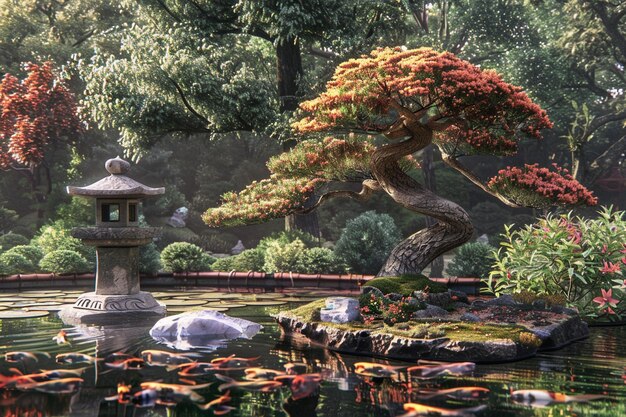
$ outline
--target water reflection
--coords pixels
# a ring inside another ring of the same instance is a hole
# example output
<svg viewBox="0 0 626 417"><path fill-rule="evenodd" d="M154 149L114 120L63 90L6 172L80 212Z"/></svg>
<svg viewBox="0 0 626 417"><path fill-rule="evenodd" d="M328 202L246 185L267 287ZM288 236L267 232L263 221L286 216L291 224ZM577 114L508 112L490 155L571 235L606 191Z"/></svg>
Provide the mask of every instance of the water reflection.
<svg viewBox="0 0 626 417"><path fill-rule="evenodd" d="M626 415L626 327L594 328L590 338L558 351L543 353L534 358L510 364L478 365L474 373L466 376L444 376L429 380L412 379L403 371L393 378L366 378L354 374L355 362L371 361L405 366L414 364L338 354L317 346L311 346L306 340L285 338L267 316L268 312L275 312L277 307L232 309L231 314L262 323L266 327L251 340L238 340L227 342L213 352L200 350L194 360L205 362L232 354L241 357L261 356L255 366L280 370L288 363L299 364L299 373L320 373L324 379L319 388L305 398L295 400L290 389L285 387L269 393L232 390L229 405L236 408L226 416L309 417L395 417L404 413L403 404L411 402L449 409L486 405L487 409L478 416L547 416L572 415L615 416ZM84 385L76 395L54 395L13 390L0 390L0 417L46 417L50 416L93 417L198 417L212 414L187 399L169 407L161 405L145 408L104 400L116 395L118 383L131 385L134 393L139 391L141 382L152 381L175 384L183 383L176 371L156 366L147 366L138 370L115 369L104 365L99 362L83 371ZM38 362L13 364L0 360L0 372L6 375L15 366L25 373L60 367L53 361L56 354L75 351L106 358L109 354L120 351L135 356L148 349L169 350L149 337L148 330L152 323L68 327L55 317L2 321L0 332L1 353L13 350L50 352L51 358L41 357ZM527 404L516 404L511 397L511 390L539 389L570 395L595 394L608 396L610 400L585 403L555 404L541 408ZM444 397L427 398L423 391L456 388L465 386L485 387L491 390L487 399L476 401L459 401ZM214 385L198 391L207 403L223 395L217 390L218 380L210 373L193 379L197 384L210 383ZM68 334L72 345L57 345L52 339L63 327ZM244 378L243 369L224 372L228 376L240 382ZM70 368L80 368L86 365L75 365Z"/></svg>

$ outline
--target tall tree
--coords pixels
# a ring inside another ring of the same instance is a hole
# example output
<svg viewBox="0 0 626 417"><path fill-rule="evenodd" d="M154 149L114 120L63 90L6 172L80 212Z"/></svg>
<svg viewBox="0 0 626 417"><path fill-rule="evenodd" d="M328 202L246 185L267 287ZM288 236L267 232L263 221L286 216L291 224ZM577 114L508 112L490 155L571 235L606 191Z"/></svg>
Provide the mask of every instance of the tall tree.
<svg viewBox="0 0 626 417"><path fill-rule="evenodd" d="M74 144L82 129L77 113L76 99L63 82L54 72L51 61L40 65L30 63L25 65L26 76L22 81L10 74L6 74L0 84L0 169L18 171L26 176L39 203L43 203L53 187L49 164L46 157L50 147L58 147L64 144ZM39 206L39 212L41 217L43 208ZM40 190L43 184L45 191Z"/></svg>
<svg viewBox="0 0 626 417"><path fill-rule="evenodd" d="M294 211L311 210L302 204L316 188L338 181L353 181L361 184L362 191L334 190L321 195L317 204L334 197L343 196L362 199L377 191L384 191L397 203L415 212L436 218L439 222L408 237L394 249L378 275L418 273L436 257L471 239L473 230L469 217L460 206L425 189L406 172L406 157L432 144L438 147L445 162L481 189L511 206L545 207L554 204L595 203L595 198L582 186L560 169L550 170L533 165L503 170L486 184L458 159L464 156L479 154L504 155L515 153L522 136L539 137L539 130L552 126L544 111L530 100L519 88L506 83L493 71L483 71L449 53L439 53L427 48L406 51L388 48L379 49L360 59L347 61L338 67L326 90L315 99L302 103L301 108L309 115L293 125L297 131L305 133L360 133L368 136L305 141L289 153L277 157L268 164L274 175L268 180L255 183L238 195L231 193L224 196L224 205L205 213L204 220L211 225L236 224L259 221ZM380 146L372 144L373 135L381 135L390 142Z"/></svg>

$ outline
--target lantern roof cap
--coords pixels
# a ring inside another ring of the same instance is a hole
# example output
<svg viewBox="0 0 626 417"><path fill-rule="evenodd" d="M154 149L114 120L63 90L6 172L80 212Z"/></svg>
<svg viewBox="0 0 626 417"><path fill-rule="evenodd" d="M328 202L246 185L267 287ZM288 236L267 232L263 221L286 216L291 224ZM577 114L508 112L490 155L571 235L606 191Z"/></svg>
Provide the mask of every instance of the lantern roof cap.
<svg viewBox="0 0 626 417"><path fill-rule="evenodd" d="M150 196L163 194L165 190L163 187L153 188L140 183L126 175L130 169L130 163L122 159L118 157L107 160L105 164L105 168L111 175L100 180L90 185L82 187L71 186L67 186L67 191L69 195L91 197L128 198L140 198Z"/></svg>

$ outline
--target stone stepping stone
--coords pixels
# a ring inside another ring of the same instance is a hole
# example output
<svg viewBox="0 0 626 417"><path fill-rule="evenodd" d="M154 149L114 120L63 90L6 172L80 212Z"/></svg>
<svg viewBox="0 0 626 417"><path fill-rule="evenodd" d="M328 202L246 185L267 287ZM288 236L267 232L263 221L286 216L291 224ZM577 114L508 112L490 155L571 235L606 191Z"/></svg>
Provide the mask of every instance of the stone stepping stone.
<svg viewBox="0 0 626 417"><path fill-rule="evenodd" d="M45 311L54 312L59 311L68 306L72 306L74 304L62 304L58 303L58 305L40 305L34 308L38 311Z"/></svg>
<svg viewBox="0 0 626 417"><path fill-rule="evenodd" d="M9 310L5 311L0 311L0 319L21 319L43 317L49 315L49 311L33 310L26 311L24 310Z"/></svg>

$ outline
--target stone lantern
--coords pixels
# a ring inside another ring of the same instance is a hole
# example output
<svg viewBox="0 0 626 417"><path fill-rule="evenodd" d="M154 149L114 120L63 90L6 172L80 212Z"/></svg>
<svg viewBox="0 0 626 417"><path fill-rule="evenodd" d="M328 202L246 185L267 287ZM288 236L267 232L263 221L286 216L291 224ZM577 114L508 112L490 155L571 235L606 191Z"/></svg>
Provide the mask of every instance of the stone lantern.
<svg viewBox="0 0 626 417"><path fill-rule="evenodd" d="M82 294L73 305L59 313L65 321L81 322L90 319L129 313L144 315L165 315L165 307L156 301L152 295L147 292L140 291L139 272L139 247L149 243L159 232L158 228L139 227L139 212L140 200L146 197L163 194L165 188L150 188L126 176L130 168L130 163L117 157L106 161L105 168L111 175L85 187L68 186L67 191L69 195L96 198L96 227L81 227L72 229L72 236L82 240L84 244L96 247L97 261L95 291Z"/></svg>

